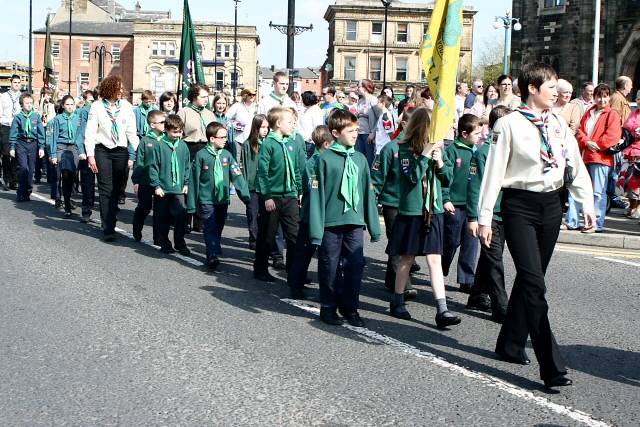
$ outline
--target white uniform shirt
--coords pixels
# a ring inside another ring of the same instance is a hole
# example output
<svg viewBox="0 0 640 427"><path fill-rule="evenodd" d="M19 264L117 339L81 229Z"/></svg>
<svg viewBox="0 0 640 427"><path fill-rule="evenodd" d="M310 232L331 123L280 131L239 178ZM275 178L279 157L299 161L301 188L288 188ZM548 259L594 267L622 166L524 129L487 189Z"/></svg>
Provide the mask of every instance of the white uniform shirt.
<svg viewBox="0 0 640 427"><path fill-rule="evenodd" d="M300 133L303 137L306 142L311 142L311 136L313 131L319 126L324 125L325 112L316 104L308 108L300 117L298 125L298 129Z"/></svg>
<svg viewBox="0 0 640 427"><path fill-rule="evenodd" d="M21 95L20 91L14 92L10 90L0 95L0 102L2 107L1 109L2 113L0 117L0 124L7 126L11 126L13 119L21 110L19 102L20 95Z"/></svg>
<svg viewBox="0 0 640 427"><path fill-rule="evenodd" d="M257 106L255 103L248 107L244 102L240 101L230 107L226 115L228 120L242 123L244 128L241 132L236 129L235 136L235 143L243 144L248 137L251 130L252 121L257 112Z"/></svg>
<svg viewBox="0 0 640 427"><path fill-rule="evenodd" d="M551 115L548 122L548 133L549 141L558 164L558 168L553 168L543 173L544 164L540 156L541 137L539 129L520 113L514 112L496 121L493 131L493 140L485 143L491 143L480 191L478 224L491 227L494 207L501 188L510 188L538 192L550 192L563 187L565 164L573 166L574 182L567 186L569 191L576 201L581 204L585 213L594 212L594 195L590 177L584 163L575 137L562 117Z"/></svg>
<svg viewBox="0 0 640 427"><path fill-rule="evenodd" d="M284 95L282 104L277 100L269 94L261 99L258 106L258 114L263 114L266 116L271 109L277 106L281 106L287 108L293 108L297 110L297 106L294 101L289 98L288 95Z"/></svg>
<svg viewBox="0 0 640 427"><path fill-rule="evenodd" d="M120 102L120 111L117 117L116 122L118 126L118 141L116 145L111 136L112 122L102 100L93 102L90 109L86 126L85 135L85 149L88 156L95 156L95 146L100 144L109 149L117 147L122 147L127 148L130 142L134 151L138 148L139 140L137 133L136 121L132 105L127 101L123 99Z"/></svg>

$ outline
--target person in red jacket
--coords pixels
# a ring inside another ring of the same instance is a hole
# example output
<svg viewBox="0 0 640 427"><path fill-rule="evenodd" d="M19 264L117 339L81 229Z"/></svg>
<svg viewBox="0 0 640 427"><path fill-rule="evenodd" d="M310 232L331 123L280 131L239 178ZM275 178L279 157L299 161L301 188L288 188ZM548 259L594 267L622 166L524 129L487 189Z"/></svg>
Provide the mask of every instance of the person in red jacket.
<svg viewBox="0 0 640 427"><path fill-rule="evenodd" d="M611 90L607 84L599 84L594 91L595 105L586 111L581 120L577 135L578 144L583 154L583 160L589 172L593 185L596 216L596 228L582 229L582 233L603 232L607 203L607 186L609 173L614 164L614 156L607 153L607 149L618 143L621 137L621 120L619 114L609 106ZM579 208L571 196L569 199L569 208L566 215L564 229L577 229L579 224Z"/></svg>

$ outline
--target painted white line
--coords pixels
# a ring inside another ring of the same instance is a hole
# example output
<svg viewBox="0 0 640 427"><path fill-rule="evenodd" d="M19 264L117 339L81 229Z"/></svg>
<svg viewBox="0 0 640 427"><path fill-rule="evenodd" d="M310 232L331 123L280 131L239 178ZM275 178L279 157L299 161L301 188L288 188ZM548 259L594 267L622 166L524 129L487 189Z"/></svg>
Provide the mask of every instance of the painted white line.
<svg viewBox="0 0 640 427"><path fill-rule="evenodd" d="M606 257L594 257L597 259L613 262L638 267L640 267L640 263L637 263L629 261L622 260Z"/></svg>
<svg viewBox="0 0 640 427"><path fill-rule="evenodd" d="M575 421L591 427L604 427L610 424L594 419L590 414L562 405L553 402L542 396L538 396L527 390L491 376L476 372L447 361L442 358L390 337L362 327L354 327L345 323L344 327L354 332L403 352L427 361L462 376L479 381L489 387L493 387L529 402L545 408L559 414L570 418ZM281 301L315 315L319 315L319 308L296 300L281 299Z"/></svg>
<svg viewBox="0 0 640 427"><path fill-rule="evenodd" d="M342 327L403 352L427 361L462 376L479 381L489 387L493 387L517 397L547 409L590 427L610 427L610 425L595 419L589 414L566 406L555 403L541 396L537 396L530 391L524 389L494 377L468 369L447 361L440 357L385 335L380 334L367 328L356 327L346 324ZM319 315L319 308L296 300L280 299L285 303L315 315ZM171 254L175 257L195 266L200 267L202 263L192 258L178 254ZM55 202L46 197L32 192L33 197L55 206ZM122 229L116 227L117 232L133 240L132 234ZM101 224L100 220L91 219L91 226L97 226ZM142 240L141 243L156 248L151 241ZM600 259L619 261L604 257ZM640 264L630 263L639 266Z"/></svg>

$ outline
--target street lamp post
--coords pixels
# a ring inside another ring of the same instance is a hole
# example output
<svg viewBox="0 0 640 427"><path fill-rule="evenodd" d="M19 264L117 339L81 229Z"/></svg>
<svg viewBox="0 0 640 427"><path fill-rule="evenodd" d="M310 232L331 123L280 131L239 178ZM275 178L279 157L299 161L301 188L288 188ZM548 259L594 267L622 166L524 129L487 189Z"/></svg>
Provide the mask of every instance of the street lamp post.
<svg viewBox="0 0 640 427"><path fill-rule="evenodd" d="M383 89L386 85L386 79L387 57L387 37L388 15L388 10L391 4L392 0L381 0L382 4L385 9L384 18L384 32L383 36L384 40L383 55Z"/></svg>
<svg viewBox="0 0 640 427"><path fill-rule="evenodd" d="M33 8L33 4L32 0L30 0L29 5L29 54L28 77L28 92L32 94L32 43L32 28Z"/></svg>
<svg viewBox="0 0 640 427"><path fill-rule="evenodd" d="M214 59L214 87L216 92L218 91L217 78L217 61L218 55L217 57L218 41L218 28L216 25L215 34Z"/></svg>
<svg viewBox="0 0 640 427"><path fill-rule="evenodd" d="M507 11L505 16L496 16L494 21L493 26L496 29L503 27L505 31L505 41L503 61L503 74L509 74L509 59L511 39L511 27L515 31L520 31L522 27L519 21L519 18L512 18Z"/></svg>
<svg viewBox="0 0 640 427"><path fill-rule="evenodd" d="M237 22L238 12L238 3L242 0L234 0L235 4L235 10L234 33L234 48L233 46L234 58L233 75L235 79L232 82L233 99L235 103L237 88L238 81L237 66L237 38L238 26Z"/></svg>
<svg viewBox="0 0 640 427"><path fill-rule="evenodd" d="M68 55L68 93L71 94L71 85L72 81L71 74L72 50L72 20L73 4L73 0L68 0L69 10L69 33L68 38L69 36Z"/></svg>
<svg viewBox="0 0 640 427"><path fill-rule="evenodd" d="M109 55L112 64L113 62L113 57L112 53L108 51L103 43L101 46L96 47L92 54L98 61L98 83L101 83L104 78L104 60L106 55Z"/></svg>

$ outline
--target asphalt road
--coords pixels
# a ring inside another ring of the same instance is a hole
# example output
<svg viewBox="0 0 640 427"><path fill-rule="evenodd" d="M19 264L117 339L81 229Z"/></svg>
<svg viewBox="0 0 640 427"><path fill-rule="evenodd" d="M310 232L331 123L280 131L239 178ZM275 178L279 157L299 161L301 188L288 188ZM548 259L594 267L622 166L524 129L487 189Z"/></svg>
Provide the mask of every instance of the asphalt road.
<svg viewBox="0 0 640 427"><path fill-rule="evenodd" d="M547 276L552 326L566 358L574 386L550 393L541 386L536 361L524 368L495 360L493 350L499 327L484 314L465 310L466 295L455 291L455 278L448 279L449 308L463 316L461 325L445 332L435 328L433 301L423 271L417 275L419 298L408 306L415 321L400 321L387 315L389 295L383 286L385 242L367 245L367 263L360 310L368 325L365 329L326 326L317 319L318 294L315 283L306 303L292 306L284 280L269 284L253 281L242 205L234 199L224 234L222 267L211 275L202 266L204 247L200 233L188 237L193 257L163 256L156 247L134 241L123 233L114 244L101 243L97 226L64 219L45 199L17 205L13 194L0 192L0 222L2 229L0 252L0 420L1 426L176 425L430 425L640 425L640 332L637 307L640 302L640 252L561 245L556 252ZM120 215L120 228L130 231L133 203L130 199ZM509 258L506 266L509 283L515 274ZM144 236L150 239L150 227L145 227Z"/></svg>

